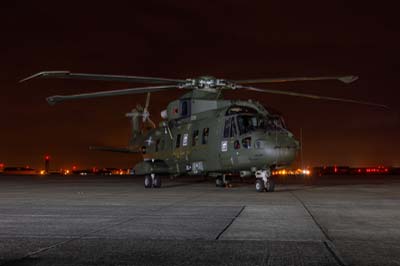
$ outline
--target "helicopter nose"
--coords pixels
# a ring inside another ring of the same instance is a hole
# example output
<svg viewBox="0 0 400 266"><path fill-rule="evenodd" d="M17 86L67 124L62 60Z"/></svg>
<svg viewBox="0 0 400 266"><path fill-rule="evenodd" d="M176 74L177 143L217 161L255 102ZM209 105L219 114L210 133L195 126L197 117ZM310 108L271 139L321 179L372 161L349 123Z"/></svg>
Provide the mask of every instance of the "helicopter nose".
<svg viewBox="0 0 400 266"><path fill-rule="evenodd" d="M284 143L278 144L275 147L277 157L277 161L282 164L287 165L294 161L296 156L299 149L299 142L294 139L292 139Z"/></svg>
<svg viewBox="0 0 400 266"><path fill-rule="evenodd" d="M286 166L291 164L294 161L300 146L300 143L290 134L283 134L275 137L272 140L270 135L268 140L261 140L257 141L255 147L264 150L264 154L266 155L267 161L271 164Z"/></svg>

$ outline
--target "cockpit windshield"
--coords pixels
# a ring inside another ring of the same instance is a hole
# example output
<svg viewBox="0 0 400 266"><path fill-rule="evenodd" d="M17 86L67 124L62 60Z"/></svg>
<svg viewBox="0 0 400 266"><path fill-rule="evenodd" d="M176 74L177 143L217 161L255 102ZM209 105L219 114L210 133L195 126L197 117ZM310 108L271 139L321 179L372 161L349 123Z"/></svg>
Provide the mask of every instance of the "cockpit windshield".
<svg viewBox="0 0 400 266"><path fill-rule="evenodd" d="M238 115L237 117L237 121L239 129L240 135L248 133L253 131L257 129L263 129L267 131L270 131L281 130L285 128L282 118L279 116L271 116L265 117L257 115L249 115L245 114L247 115Z"/></svg>

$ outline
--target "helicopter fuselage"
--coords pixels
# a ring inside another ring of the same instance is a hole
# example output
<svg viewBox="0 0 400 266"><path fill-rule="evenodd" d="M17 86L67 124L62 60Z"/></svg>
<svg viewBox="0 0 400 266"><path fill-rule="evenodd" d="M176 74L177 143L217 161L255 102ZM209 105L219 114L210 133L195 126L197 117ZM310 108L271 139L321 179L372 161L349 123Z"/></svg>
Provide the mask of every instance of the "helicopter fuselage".
<svg viewBox="0 0 400 266"><path fill-rule="evenodd" d="M144 161L136 165L135 169L137 174L147 175L151 174L168 175L207 175L216 176L228 173L240 173L244 175L251 175L261 169L274 169L290 165L293 161L299 148L299 143L294 137L292 133L287 130L281 117L270 113L259 103L251 101L240 101L184 97L170 103L166 111L166 120L160 123L159 127L152 130L143 136L144 140L141 147Z"/></svg>

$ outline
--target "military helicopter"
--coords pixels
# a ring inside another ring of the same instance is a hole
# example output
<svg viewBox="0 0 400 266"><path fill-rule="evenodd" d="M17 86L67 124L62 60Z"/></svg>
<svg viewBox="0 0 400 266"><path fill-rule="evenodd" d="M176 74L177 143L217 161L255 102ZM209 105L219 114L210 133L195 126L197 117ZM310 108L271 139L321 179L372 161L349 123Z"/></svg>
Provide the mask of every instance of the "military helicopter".
<svg viewBox="0 0 400 266"><path fill-rule="evenodd" d="M145 107L139 105L126 115L132 121L132 135L126 148L103 147L89 147L93 150L142 154L144 160L135 166L135 173L144 176L144 188L161 188L161 176L198 175L214 177L217 187L226 186L229 182L228 174L238 174L242 177L255 177L255 190L260 191L274 192L275 184L271 174L272 170L289 166L294 160L301 144L286 127L282 117L272 112L256 101L228 100L223 98L223 92L227 90L246 90L267 93L368 105L388 108L384 105L356 100L330 97L286 91L256 88L248 84L258 84L305 81L337 80L348 84L359 78L355 76L303 77L238 80L218 79L212 76L184 79L174 79L136 76L72 73L68 71L44 71L25 78L21 82L36 78L53 78L145 83L154 84L150 86L70 95L56 95L47 98L47 102L51 105L68 100L147 93ZM169 103L166 109L161 112L162 120L157 128L151 119L149 111L150 93L175 89L189 91L181 97Z"/></svg>

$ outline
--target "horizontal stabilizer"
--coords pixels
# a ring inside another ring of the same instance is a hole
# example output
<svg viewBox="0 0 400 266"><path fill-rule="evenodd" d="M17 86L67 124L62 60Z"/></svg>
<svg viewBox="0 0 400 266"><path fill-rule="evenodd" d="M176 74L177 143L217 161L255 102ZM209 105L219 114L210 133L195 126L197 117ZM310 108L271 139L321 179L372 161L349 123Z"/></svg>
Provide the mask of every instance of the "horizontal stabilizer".
<svg viewBox="0 0 400 266"><path fill-rule="evenodd" d="M140 153L140 151L129 148L119 147L100 146L91 146L90 145L89 150L96 151L106 151L111 152L128 153Z"/></svg>

